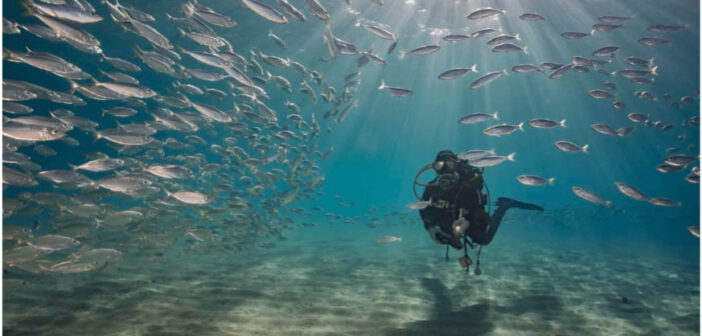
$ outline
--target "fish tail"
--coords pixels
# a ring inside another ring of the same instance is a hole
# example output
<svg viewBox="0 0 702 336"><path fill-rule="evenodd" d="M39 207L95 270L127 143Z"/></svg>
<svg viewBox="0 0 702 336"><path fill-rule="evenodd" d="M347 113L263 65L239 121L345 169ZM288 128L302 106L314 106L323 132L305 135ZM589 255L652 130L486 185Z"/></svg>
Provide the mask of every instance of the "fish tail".
<svg viewBox="0 0 702 336"><path fill-rule="evenodd" d="M93 143L96 143L100 138L101 140L102 136L98 131L94 130L92 132L93 139Z"/></svg>
<svg viewBox="0 0 702 336"><path fill-rule="evenodd" d="M514 162L516 161L514 157L515 157L516 153L517 152L512 152L514 153L509 154L507 157L508 160Z"/></svg>
<svg viewBox="0 0 702 336"><path fill-rule="evenodd" d="M566 119L564 119L559 123L561 125L559 126L566 128Z"/></svg>
<svg viewBox="0 0 702 336"><path fill-rule="evenodd" d="M658 71L658 66L656 65L657 66L653 66L650 71L652 75L657 76L658 74L657 69Z"/></svg>
<svg viewBox="0 0 702 336"><path fill-rule="evenodd" d="M595 35L593 34L597 31L594 29L590 31L589 34L590 36Z"/></svg>
<svg viewBox="0 0 702 336"><path fill-rule="evenodd" d="M12 51L10 49L4 48L3 47L3 52L2 59L5 60L12 60Z"/></svg>
<svg viewBox="0 0 702 336"><path fill-rule="evenodd" d="M379 87L377 88L380 90L381 90L387 87L383 79L382 81L381 79L381 83Z"/></svg>
<svg viewBox="0 0 702 336"><path fill-rule="evenodd" d="M30 16L32 16L37 13L28 1L24 1L26 2L21 2L20 5L24 10L25 11L21 13L21 16L25 17Z"/></svg>
<svg viewBox="0 0 702 336"><path fill-rule="evenodd" d="M522 49L523 53L528 55L529 54L528 51L528 46L524 46Z"/></svg>
<svg viewBox="0 0 702 336"><path fill-rule="evenodd" d="M492 115L495 120L499 120L498 113L498 111L497 111Z"/></svg>
<svg viewBox="0 0 702 336"><path fill-rule="evenodd" d="M587 152L589 145L590 144L587 144L583 146L582 149L583 153L588 154L588 150Z"/></svg>
<svg viewBox="0 0 702 336"><path fill-rule="evenodd" d="M523 124L524 126L524 122L520 122L518 125L518 127L520 131L524 131Z"/></svg>
<svg viewBox="0 0 702 336"><path fill-rule="evenodd" d="M140 58L141 54L142 54L143 50L142 50L137 46L139 45L136 45L132 48L133 52L133 58Z"/></svg>
<svg viewBox="0 0 702 336"><path fill-rule="evenodd" d="M521 40L520 37L519 33L518 33L516 34L515 34L514 38L519 41Z"/></svg>
<svg viewBox="0 0 702 336"><path fill-rule="evenodd" d="M610 207L612 206L612 202L610 201L605 201L605 206L609 208Z"/></svg>
<svg viewBox="0 0 702 336"><path fill-rule="evenodd" d="M548 181L549 185L554 185L555 177L551 177L553 178L549 178Z"/></svg>
<svg viewBox="0 0 702 336"><path fill-rule="evenodd" d="M71 169L72 170L74 171L78 170L78 166L69 163L68 165Z"/></svg>
<svg viewBox="0 0 702 336"><path fill-rule="evenodd" d="M71 94L73 94L79 86L76 82L70 79L67 79L70 85L70 88L68 92Z"/></svg>
<svg viewBox="0 0 702 336"><path fill-rule="evenodd" d="M478 64L474 64L470 69L470 71L477 73L478 72L477 65Z"/></svg>

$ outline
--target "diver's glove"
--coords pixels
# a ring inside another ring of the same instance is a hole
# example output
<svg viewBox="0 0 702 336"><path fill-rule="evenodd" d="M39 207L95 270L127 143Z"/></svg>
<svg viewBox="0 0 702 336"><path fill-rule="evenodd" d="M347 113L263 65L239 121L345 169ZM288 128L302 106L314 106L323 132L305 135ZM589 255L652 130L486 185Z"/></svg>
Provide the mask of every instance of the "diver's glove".
<svg viewBox="0 0 702 336"><path fill-rule="evenodd" d="M450 245L456 249L462 249L463 246L459 239L450 236L441 231L438 227L433 226L428 229L428 232L432 240L438 244L442 245L446 244Z"/></svg>
<svg viewBox="0 0 702 336"><path fill-rule="evenodd" d="M460 218L454 221L452 225L453 232L455 237L459 239L463 237L465 233L466 229L467 231L470 225L470 222L463 217L460 217Z"/></svg>

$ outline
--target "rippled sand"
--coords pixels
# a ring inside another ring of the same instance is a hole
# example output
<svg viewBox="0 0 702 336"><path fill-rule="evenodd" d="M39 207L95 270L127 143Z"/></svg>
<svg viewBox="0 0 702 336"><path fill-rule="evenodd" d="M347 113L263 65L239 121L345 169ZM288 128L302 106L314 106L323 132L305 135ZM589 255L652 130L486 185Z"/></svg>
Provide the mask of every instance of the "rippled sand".
<svg viewBox="0 0 702 336"><path fill-rule="evenodd" d="M450 262L444 262L444 250L430 242L417 227L400 227L368 230L366 236L338 227L330 229L303 228L289 234L289 239L272 248L224 257L221 252L208 255L166 256L164 263L148 264L137 271L129 258L121 265L98 273L35 277L25 284L12 280L5 282L3 326L5 335L631 335L697 335L699 328L699 267L673 259L621 256L583 247L557 248L502 236L483 252L483 275L466 274L457 263L459 252L452 252ZM403 242L378 245L374 239L387 234L403 235ZM21 275L11 271L6 279Z"/></svg>

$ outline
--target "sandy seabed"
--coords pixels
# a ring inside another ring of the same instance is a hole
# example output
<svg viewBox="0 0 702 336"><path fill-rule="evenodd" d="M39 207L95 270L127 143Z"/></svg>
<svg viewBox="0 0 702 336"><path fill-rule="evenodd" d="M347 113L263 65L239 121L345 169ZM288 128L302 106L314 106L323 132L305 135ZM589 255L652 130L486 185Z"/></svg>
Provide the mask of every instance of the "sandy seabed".
<svg viewBox="0 0 702 336"><path fill-rule="evenodd" d="M163 262L139 267L128 258L121 264L97 273L34 276L19 286L12 272L5 275L3 327L5 335L399 335L699 335L699 266L674 259L622 256L582 247L551 248L504 237L483 251L482 274L466 273L457 262L460 252L452 250L449 262L444 261L444 249L431 243L420 228L402 228L403 242L376 244L375 238L394 232L390 229L365 230L369 233L363 237L355 230L311 227L290 232L288 241L277 243L275 247L228 255L218 252L166 257Z"/></svg>

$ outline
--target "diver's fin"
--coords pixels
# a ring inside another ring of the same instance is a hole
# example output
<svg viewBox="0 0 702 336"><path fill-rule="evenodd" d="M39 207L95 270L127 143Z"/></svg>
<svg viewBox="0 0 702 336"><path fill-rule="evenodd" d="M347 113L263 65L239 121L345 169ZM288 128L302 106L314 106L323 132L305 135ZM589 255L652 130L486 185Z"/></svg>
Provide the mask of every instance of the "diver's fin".
<svg viewBox="0 0 702 336"><path fill-rule="evenodd" d="M541 207L537 205L522 202L512 199L503 197L499 197L496 203L497 207L507 207L511 208L514 207L522 209L543 211L544 209Z"/></svg>

